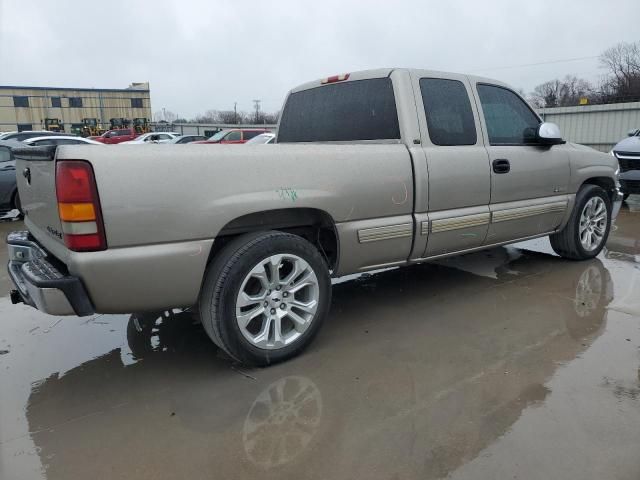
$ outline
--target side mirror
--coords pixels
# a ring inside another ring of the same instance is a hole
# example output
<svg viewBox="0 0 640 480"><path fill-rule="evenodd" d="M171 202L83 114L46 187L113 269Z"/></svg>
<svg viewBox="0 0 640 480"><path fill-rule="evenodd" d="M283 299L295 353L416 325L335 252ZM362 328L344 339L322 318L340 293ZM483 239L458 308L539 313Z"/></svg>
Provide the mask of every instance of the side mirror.
<svg viewBox="0 0 640 480"><path fill-rule="evenodd" d="M567 142L562 139L560 128L556 124L548 122L544 122L539 125L537 129L536 136L537 142L542 145L552 145L563 144Z"/></svg>

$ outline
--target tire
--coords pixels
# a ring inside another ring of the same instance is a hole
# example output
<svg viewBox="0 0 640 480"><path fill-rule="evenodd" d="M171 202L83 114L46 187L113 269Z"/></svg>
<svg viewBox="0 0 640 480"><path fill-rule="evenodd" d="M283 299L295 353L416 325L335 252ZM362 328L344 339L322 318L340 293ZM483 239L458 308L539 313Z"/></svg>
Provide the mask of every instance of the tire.
<svg viewBox="0 0 640 480"><path fill-rule="evenodd" d="M213 342L235 360L248 365L265 366L292 358L306 348L318 332L327 314L331 300L331 286L328 268L323 258L314 246L303 238L287 233L270 231L243 235L232 241L221 250L208 268L200 295L199 304L200 317L205 329ZM247 299L245 305L241 305L242 297ZM242 317L246 320L241 327Z"/></svg>
<svg viewBox="0 0 640 480"><path fill-rule="evenodd" d="M549 236L553 250L559 255L565 258L573 260L583 260L592 258L598 255L606 243L610 229L611 223L611 202L605 190L598 186L594 185L583 185L577 193L573 210L567 224L562 231L556 233ZM585 248L581 240L580 233L580 226L581 218L586 205L593 200L595 202L602 201L606 210L606 215L605 224L601 224L602 237L593 248Z"/></svg>

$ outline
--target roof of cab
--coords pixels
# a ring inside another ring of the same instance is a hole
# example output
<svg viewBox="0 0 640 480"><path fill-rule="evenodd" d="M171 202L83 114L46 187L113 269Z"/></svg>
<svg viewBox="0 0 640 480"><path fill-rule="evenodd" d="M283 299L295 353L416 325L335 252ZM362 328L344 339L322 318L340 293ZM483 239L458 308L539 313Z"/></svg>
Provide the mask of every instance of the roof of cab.
<svg viewBox="0 0 640 480"><path fill-rule="evenodd" d="M378 69L364 70L352 72L348 72L349 78L340 82L341 83L373 78L382 78L390 76L393 71L402 71L415 74L421 77L434 77L463 76L468 78L470 82L483 83L488 83L502 86L510 88L507 84L494 79L460 73L448 72L434 70L410 68L380 68ZM293 93L321 86L327 85L333 83L326 83L326 78L316 80L302 84L292 89L289 93ZM342 73L347 75L347 72Z"/></svg>

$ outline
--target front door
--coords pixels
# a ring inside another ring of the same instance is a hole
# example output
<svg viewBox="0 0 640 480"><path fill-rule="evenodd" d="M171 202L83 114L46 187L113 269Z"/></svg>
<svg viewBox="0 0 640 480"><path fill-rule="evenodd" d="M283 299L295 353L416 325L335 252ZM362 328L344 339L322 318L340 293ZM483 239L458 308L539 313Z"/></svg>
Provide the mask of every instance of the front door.
<svg viewBox="0 0 640 480"><path fill-rule="evenodd" d="M474 86L479 106L485 121L485 139L491 165L491 222L486 241L488 245L545 233L555 230L561 222L568 206L568 186L570 171L568 145L544 146L536 144L535 136L540 120L524 100L511 90L501 86L480 83Z"/></svg>
<svg viewBox="0 0 640 480"><path fill-rule="evenodd" d="M488 157L483 140L478 113L472 106L472 92L467 78L463 75L447 74L432 75L427 71L414 73L412 79L415 98L418 105L418 119L421 129L421 143L426 158L428 174L428 216L419 218L420 223L417 227L422 235L427 236L423 257L442 255L481 246L485 239L489 223L490 178Z"/></svg>

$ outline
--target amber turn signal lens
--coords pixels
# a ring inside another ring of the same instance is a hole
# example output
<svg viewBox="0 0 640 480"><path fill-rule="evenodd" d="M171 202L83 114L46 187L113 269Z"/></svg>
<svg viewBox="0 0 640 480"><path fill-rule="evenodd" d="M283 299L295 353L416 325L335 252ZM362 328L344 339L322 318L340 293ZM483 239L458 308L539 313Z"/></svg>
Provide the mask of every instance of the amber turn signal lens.
<svg viewBox="0 0 640 480"><path fill-rule="evenodd" d="M60 220L65 221L89 221L96 220L96 214L92 203L58 203Z"/></svg>

